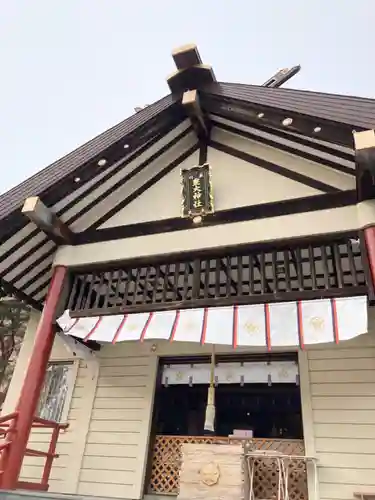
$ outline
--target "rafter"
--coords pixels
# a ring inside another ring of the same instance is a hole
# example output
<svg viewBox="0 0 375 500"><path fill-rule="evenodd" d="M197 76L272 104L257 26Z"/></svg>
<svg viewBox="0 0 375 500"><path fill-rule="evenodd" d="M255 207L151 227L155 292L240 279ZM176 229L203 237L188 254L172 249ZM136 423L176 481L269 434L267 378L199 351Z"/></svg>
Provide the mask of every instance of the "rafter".
<svg viewBox="0 0 375 500"><path fill-rule="evenodd" d="M258 124L279 130L286 130L304 136L322 140L333 144L351 148L353 144L353 126L346 123L340 123L313 115L313 108L310 115L294 110L287 111L276 105L272 106L267 102L267 104L253 102L248 98L245 100L237 97L224 97L220 84L211 87L201 95L201 104L204 110L208 113L220 116L236 122L236 121L247 120L249 125L257 126ZM274 89L281 92L284 89Z"/></svg>
<svg viewBox="0 0 375 500"><path fill-rule="evenodd" d="M26 199L21 212L53 241L58 244L72 244L74 240L74 234L64 222L49 208L45 205L39 197L31 197Z"/></svg>

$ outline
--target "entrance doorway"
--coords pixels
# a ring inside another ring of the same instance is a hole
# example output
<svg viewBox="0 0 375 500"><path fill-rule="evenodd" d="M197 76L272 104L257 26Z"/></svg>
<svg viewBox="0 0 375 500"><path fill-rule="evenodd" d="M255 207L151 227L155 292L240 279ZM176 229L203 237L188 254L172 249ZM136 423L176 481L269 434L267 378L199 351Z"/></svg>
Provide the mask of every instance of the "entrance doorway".
<svg viewBox="0 0 375 500"><path fill-rule="evenodd" d="M155 396L148 493L177 494L179 482L179 469L182 443L211 443L226 444L250 441L253 449L274 450L290 455L304 455L301 401L297 358L295 354L286 355L272 354L264 356L216 356L215 373L215 405L216 409L215 432L205 436L204 424L210 373L210 357L190 358L162 359L160 363L160 373ZM263 470L269 486L273 481L274 470ZM300 469L297 474L305 477L298 479L300 485L306 485L306 472ZM257 487L261 496L266 493L258 480ZM304 499L304 493L293 495L297 499Z"/></svg>
<svg viewBox="0 0 375 500"><path fill-rule="evenodd" d="M301 411L301 401L299 387L295 384L276 383L271 385L247 383L243 385L238 384L218 385L215 391L215 405L216 409L215 430L215 435L225 437L232 435L235 430L251 431L254 438L278 438L303 439ZM157 434L169 435L198 436L204 435L204 425L207 396L207 384L193 386L186 385L160 386L157 402L158 406L155 417L155 430Z"/></svg>

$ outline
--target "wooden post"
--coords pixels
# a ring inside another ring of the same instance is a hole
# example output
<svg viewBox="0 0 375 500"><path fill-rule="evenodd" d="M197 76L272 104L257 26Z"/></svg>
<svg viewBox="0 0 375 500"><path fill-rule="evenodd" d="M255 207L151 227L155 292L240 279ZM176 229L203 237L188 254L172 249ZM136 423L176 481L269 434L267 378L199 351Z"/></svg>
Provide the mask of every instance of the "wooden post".
<svg viewBox="0 0 375 500"><path fill-rule="evenodd" d="M374 289L375 285L375 228L374 226L368 227L364 229L364 240L365 246L367 253L368 265L372 281L371 285L373 286L370 288Z"/></svg>
<svg viewBox="0 0 375 500"><path fill-rule="evenodd" d="M368 130L354 133L355 157L357 186L358 208L359 223L363 230L365 250L366 250L370 275L372 280L371 287L373 290L375 283L375 130Z"/></svg>
<svg viewBox="0 0 375 500"><path fill-rule="evenodd" d="M38 326L33 349L17 406L18 417L15 424L15 432L9 436L9 450L2 458L0 468L3 472L0 481L1 489L16 489L20 472L34 418L44 381L45 374L53 345L55 336L55 314L66 275L66 266L57 266L54 270L42 314Z"/></svg>

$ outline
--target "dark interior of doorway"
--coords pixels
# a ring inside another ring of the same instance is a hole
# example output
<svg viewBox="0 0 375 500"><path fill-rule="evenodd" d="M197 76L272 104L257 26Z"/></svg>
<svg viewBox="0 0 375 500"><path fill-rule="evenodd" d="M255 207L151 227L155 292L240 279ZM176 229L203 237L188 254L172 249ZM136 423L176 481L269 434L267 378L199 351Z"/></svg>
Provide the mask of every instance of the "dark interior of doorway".
<svg viewBox="0 0 375 500"><path fill-rule="evenodd" d="M230 384L218 385L215 395L216 417L215 434L219 436L227 436L233 433L233 429L253 430L253 437L268 438L303 439L300 389L297 384L279 384ZM202 384L193 386L186 385L164 386L159 385L155 397L154 430L156 434L172 435L199 436L204 434L204 422L207 397L207 385Z"/></svg>

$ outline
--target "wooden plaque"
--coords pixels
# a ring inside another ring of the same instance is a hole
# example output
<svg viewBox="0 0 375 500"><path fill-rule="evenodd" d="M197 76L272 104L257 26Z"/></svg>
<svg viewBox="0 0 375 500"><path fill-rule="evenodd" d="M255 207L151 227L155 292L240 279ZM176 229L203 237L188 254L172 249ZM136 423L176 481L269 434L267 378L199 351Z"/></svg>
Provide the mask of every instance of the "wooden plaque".
<svg viewBox="0 0 375 500"><path fill-rule="evenodd" d="M199 216L204 216L208 214L213 213L214 209L213 204L213 195L211 177L211 170L209 164L205 164L201 166L181 170L182 198L182 217L189 217L193 218Z"/></svg>

